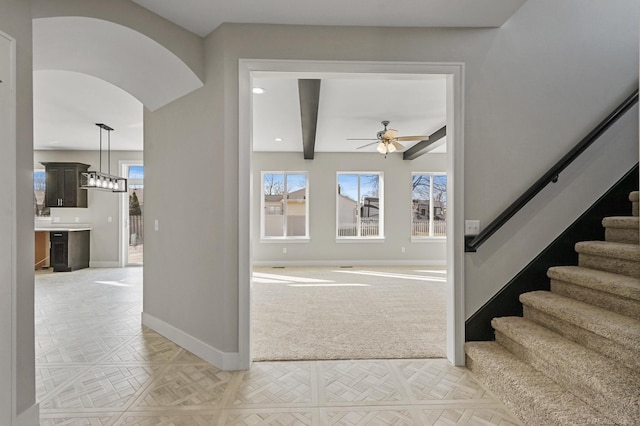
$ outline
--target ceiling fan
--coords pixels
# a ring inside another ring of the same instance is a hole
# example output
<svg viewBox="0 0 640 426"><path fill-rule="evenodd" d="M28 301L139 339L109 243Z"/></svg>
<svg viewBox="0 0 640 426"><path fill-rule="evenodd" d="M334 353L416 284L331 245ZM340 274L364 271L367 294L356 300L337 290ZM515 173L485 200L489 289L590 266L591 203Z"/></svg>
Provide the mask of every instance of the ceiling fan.
<svg viewBox="0 0 640 426"><path fill-rule="evenodd" d="M404 146L399 143L399 141L417 141L428 140L428 136L397 136L397 130L387 128L390 122L385 120L380 123L385 127L382 131L377 132L376 139L367 138L363 139L356 139L352 138L346 140L368 140L372 142L359 147L356 149L361 149L374 144L378 144L377 149L379 153L386 155L395 151L404 149Z"/></svg>

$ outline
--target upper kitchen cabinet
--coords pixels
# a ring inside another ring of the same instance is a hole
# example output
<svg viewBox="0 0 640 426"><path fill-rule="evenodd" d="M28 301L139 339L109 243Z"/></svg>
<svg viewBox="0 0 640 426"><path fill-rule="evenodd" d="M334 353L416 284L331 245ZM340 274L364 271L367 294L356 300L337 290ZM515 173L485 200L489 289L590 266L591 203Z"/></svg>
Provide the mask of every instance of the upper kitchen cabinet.
<svg viewBox="0 0 640 426"><path fill-rule="evenodd" d="M45 204L46 207L87 207L87 190L79 188L80 178L80 173L88 171L89 165L81 163L63 162L44 162L46 177Z"/></svg>

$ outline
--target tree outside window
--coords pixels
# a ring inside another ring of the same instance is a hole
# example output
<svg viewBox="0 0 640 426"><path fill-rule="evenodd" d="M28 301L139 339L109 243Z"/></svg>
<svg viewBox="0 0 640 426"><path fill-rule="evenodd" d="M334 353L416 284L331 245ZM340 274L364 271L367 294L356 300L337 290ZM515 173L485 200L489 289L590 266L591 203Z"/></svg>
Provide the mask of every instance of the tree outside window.
<svg viewBox="0 0 640 426"><path fill-rule="evenodd" d="M446 237L447 195L447 178L445 174L427 173L414 173L412 177L412 199L411 203L412 221L412 226L411 235L413 238Z"/></svg>
<svg viewBox="0 0 640 426"><path fill-rule="evenodd" d="M308 238L308 198L306 173L302 172L291 173L287 172L262 172L263 197L262 201L261 232L262 238Z"/></svg>
<svg viewBox="0 0 640 426"><path fill-rule="evenodd" d="M35 216L50 216L50 209L45 206L46 177L45 170L35 170L33 175L34 179L34 212Z"/></svg>

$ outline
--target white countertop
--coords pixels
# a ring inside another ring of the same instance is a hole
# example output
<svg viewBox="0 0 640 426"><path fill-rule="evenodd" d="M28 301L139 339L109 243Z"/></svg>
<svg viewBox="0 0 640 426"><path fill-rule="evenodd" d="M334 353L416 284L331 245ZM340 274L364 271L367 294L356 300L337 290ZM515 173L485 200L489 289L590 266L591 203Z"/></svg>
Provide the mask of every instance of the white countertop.
<svg viewBox="0 0 640 426"><path fill-rule="evenodd" d="M73 223L50 223L46 224L35 224L34 231L41 232L59 231L63 232L84 231L91 230L91 224Z"/></svg>

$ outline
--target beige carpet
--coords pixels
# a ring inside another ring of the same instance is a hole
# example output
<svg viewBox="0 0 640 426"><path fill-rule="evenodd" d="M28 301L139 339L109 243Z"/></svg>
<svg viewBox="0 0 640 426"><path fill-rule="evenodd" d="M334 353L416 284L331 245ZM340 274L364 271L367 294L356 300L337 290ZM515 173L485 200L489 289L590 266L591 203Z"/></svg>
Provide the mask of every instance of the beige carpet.
<svg viewBox="0 0 640 426"><path fill-rule="evenodd" d="M352 268L326 267L289 267L285 268L254 268L254 279L252 293L252 348L254 360L382 359L405 358L439 358L445 356L446 329L446 272L442 267L356 267Z"/></svg>

